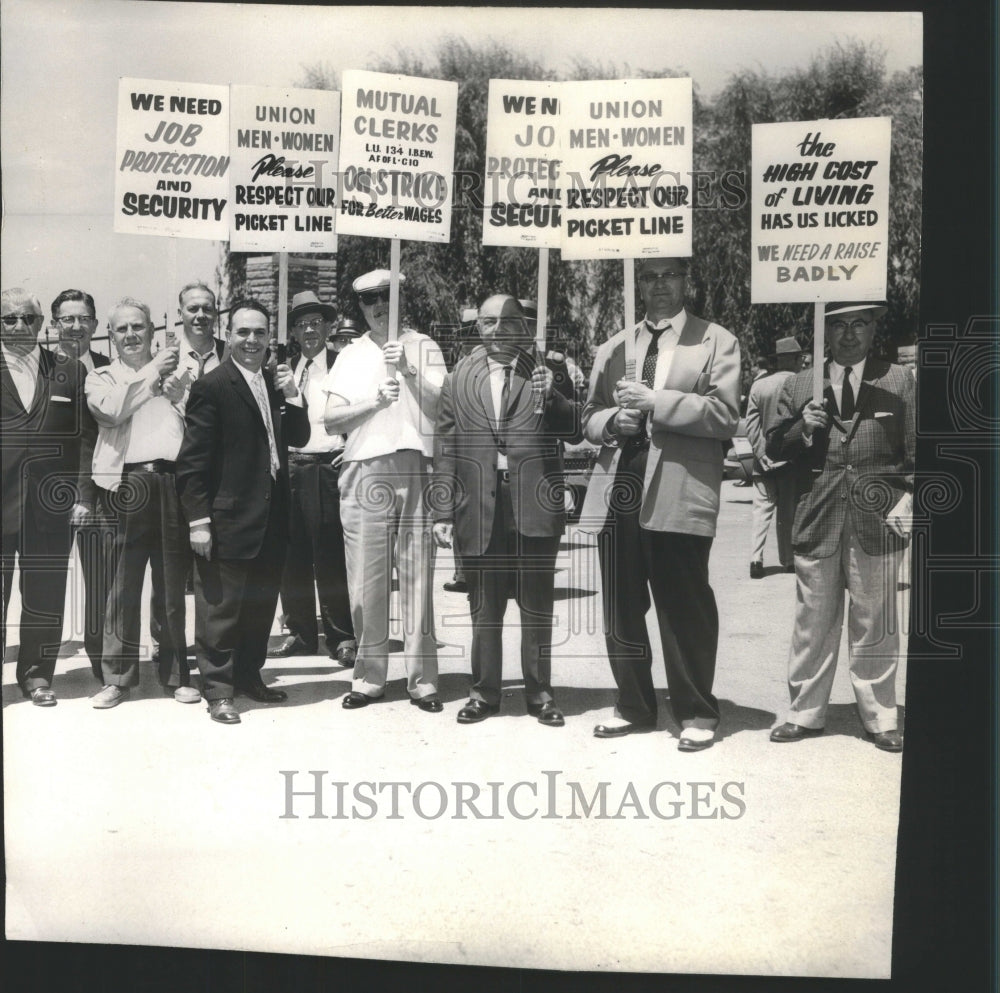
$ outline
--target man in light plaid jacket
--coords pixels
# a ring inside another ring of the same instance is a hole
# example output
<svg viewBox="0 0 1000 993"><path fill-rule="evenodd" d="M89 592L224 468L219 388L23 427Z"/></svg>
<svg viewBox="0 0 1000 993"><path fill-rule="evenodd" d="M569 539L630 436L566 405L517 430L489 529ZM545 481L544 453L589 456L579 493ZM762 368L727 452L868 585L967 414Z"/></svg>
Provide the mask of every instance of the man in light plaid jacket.
<svg viewBox="0 0 1000 993"><path fill-rule="evenodd" d="M828 303L825 308L825 329L831 360L825 365L823 401L812 400L812 370L804 371L786 382L779 400L775 424L767 435L767 457L793 462L796 474L796 505L792 539L797 587L794 627L789 655L790 708L785 722L771 732L772 742L791 742L822 733L841 640L845 586L851 600L848 613L851 680L864 729L878 749L901 752L903 740L898 730L895 685L899 640L895 614L897 563L908 538L911 521L915 438L914 381L904 368L870 356L876 320L887 311L881 303Z"/></svg>

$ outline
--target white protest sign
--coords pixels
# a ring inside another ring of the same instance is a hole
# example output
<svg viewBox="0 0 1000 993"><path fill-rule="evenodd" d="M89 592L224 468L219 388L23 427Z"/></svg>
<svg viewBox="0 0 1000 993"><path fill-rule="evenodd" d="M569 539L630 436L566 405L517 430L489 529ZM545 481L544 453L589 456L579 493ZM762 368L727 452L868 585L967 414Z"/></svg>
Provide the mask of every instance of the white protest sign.
<svg viewBox="0 0 1000 993"><path fill-rule="evenodd" d="M891 123L890 117L761 124L752 126L751 301L757 303L881 300L886 296Z"/></svg>
<svg viewBox="0 0 1000 993"><path fill-rule="evenodd" d="M562 163L559 170L563 192L561 257L568 260L642 257L691 256L692 88L690 77L661 79L568 82L561 84Z"/></svg>
<svg viewBox="0 0 1000 993"><path fill-rule="evenodd" d="M343 72L340 162L340 211L336 230L341 234L447 243L450 239L450 229L458 85L454 82L356 70Z"/></svg>
<svg viewBox="0 0 1000 993"><path fill-rule="evenodd" d="M490 246L559 248L561 243L559 172L560 168L559 105L560 84L550 82L490 79L489 83L483 228L483 245Z"/></svg>
<svg viewBox="0 0 1000 993"><path fill-rule="evenodd" d="M230 175L231 227L229 238L232 251L299 252L337 252L336 229L340 111L340 95L337 91L271 88L235 85L231 86L230 141L232 160Z"/></svg>
<svg viewBox="0 0 1000 993"><path fill-rule="evenodd" d="M229 234L228 204L229 182L229 90L228 86L124 78L119 78L114 232L123 233L226 240Z"/></svg>

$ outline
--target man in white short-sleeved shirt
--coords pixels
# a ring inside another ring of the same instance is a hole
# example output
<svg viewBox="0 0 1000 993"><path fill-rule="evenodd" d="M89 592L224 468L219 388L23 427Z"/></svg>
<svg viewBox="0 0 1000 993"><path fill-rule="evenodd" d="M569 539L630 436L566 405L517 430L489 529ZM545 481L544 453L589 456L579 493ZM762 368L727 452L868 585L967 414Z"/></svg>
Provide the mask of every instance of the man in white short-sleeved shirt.
<svg viewBox="0 0 1000 993"><path fill-rule="evenodd" d="M433 552L430 515L423 496L430 479L434 425L446 368L439 346L429 337L405 328L396 341L389 341L389 271L382 269L364 274L353 282L369 330L341 354L323 386L328 395L325 419L327 432L347 435L339 482L349 590L357 645L352 691L342 699L345 709L361 708L384 694L388 666L390 598L394 560L398 571L408 691L413 704L432 714L443 709L437 694L437 651L433 625L432 588Z"/></svg>

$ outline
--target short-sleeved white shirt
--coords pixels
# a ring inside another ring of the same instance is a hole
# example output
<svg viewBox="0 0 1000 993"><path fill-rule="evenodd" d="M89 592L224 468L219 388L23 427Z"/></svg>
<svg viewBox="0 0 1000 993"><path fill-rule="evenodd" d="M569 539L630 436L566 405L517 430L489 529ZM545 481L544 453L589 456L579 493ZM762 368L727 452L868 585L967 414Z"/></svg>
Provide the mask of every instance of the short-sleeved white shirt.
<svg viewBox="0 0 1000 993"><path fill-rule="evenodd" d="M400 400L376 412L348 433L344 454L344 461L360 461L404 450L417 450L429 457L433 457L433 442L437 403L420 406L407 382L397 373L401 385ZM379 384L389 376L381 349L366 332L341 353L323 383L324 392L353 404L375 398ZM447 371L441 350L432 338L407 328L399 337L409 366L419 371L421 377L440 389Z"/></svg>

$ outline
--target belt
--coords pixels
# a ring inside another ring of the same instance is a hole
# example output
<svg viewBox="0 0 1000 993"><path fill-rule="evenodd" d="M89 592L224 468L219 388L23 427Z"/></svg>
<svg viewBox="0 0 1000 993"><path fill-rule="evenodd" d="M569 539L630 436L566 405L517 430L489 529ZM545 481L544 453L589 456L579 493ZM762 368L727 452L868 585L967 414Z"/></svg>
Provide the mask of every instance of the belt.
<svg viewBox="0 0 1000 993"><path fill-rule="evenodd" d="M499 470L498 468L497 473L498 479L503 482L510 482L510 470Z"/></svg>
<svg viewBox="0 0 1000 993"><path fill-rule="evenodd" d="M176 462L162 459L156 459L151 461L132 463L125 463L123 467L124 472L143 472L163 474L173 474L175 471Z"/></svg>
<svg viewBox="0 0 1000 993"><path fill-rule="evenodd" d="M313 464L325 464L329 465L338 455L342 454L342 450L319 453L311 453L289 452L288 457L289 463L302 465Z"/></svg>

